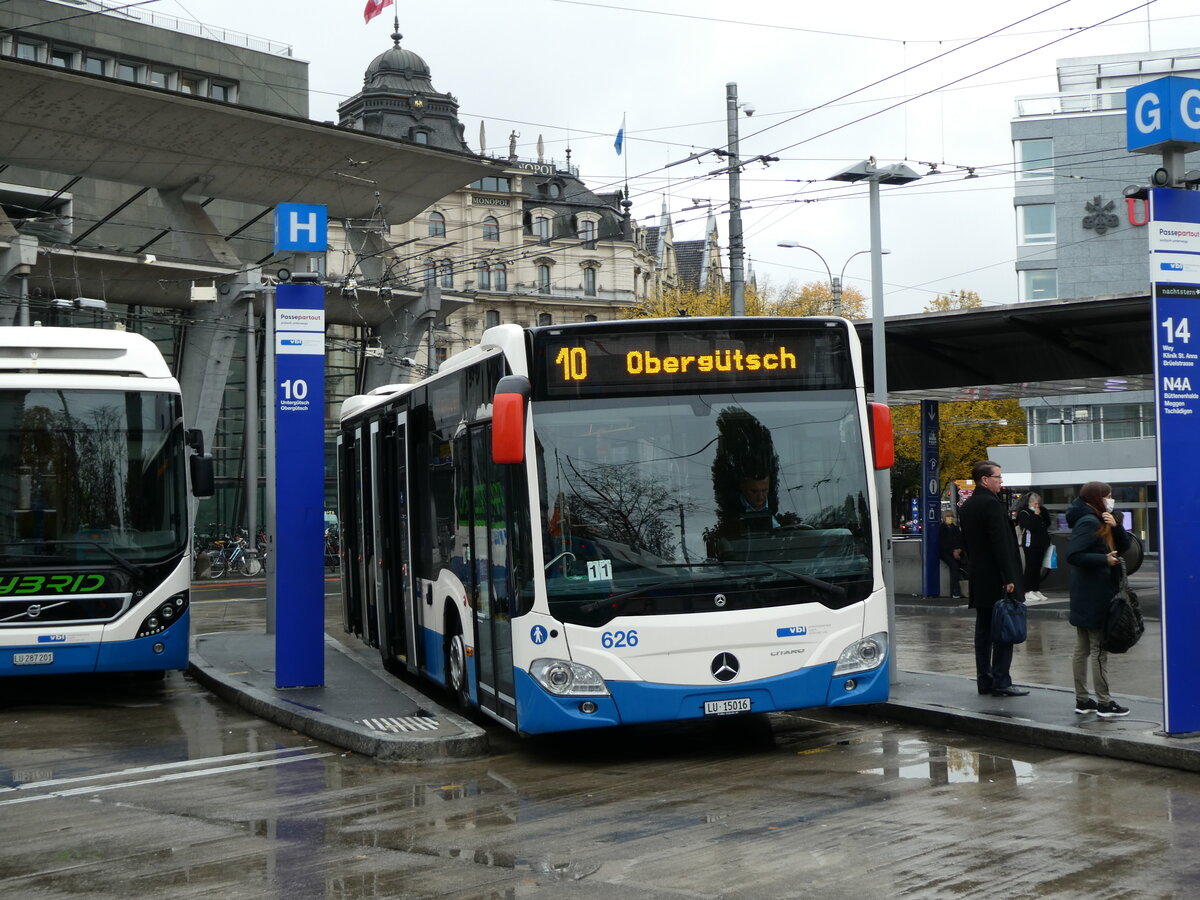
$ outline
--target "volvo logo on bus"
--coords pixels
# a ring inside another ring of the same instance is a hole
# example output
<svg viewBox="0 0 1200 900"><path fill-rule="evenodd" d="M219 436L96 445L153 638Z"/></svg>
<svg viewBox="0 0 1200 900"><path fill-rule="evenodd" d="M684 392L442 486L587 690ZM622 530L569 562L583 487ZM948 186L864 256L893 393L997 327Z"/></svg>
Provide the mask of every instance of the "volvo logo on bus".
<svg viewBox="0 0 1200 900"><path fill-rule="evenodd" d="M714 658L710 667L713 677L720 682L727 682L733 680L738 674L740 665L736 657L732 653L724 652Z"/></svg>
<svg viewBox="0 0 1200 900"><path fill-rule="evenodd" d="M31 619L35 619L39 617L42 608L40 604L31 604L26 611L27 616Z"/></svg>

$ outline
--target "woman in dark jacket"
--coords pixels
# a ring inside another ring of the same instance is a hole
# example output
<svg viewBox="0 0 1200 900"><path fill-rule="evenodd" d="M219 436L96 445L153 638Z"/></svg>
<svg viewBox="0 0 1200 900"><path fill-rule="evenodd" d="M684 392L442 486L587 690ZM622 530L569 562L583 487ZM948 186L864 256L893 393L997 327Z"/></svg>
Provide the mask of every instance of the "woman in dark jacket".
<svg viewBox="0 0 1200 900"><path fill-rule="evenodd" d="M1103 718L1128 715L1129 710L1117 704L1110 696L1107 680L1107 654L1102 643L1109 602L1118 589L1120 552L1128 548L1132 540L1115 514L1110 485L1093 481L1083 486L1078 497L1067 510L1066 519L1072 529L1066 557L1072 567L1070 578L1070 624L1076 627L1076 645L1073 657L1073 670L1076 701L1075 712L1081 715L1094 712ZM1086 676L1090 659L1096 699L1089 697Z"/></svg>
<svg viewBox="0 0 1200 900"><path fill-rule="evenodd" d="M1024 557L1024 572L1023 583L1026 601L1042 601L1047 598L1037 590L1041 581L1042 565L1043 559L1051 543L1049 532L1050 514L1042 505L1041 496L1035 492L1030 492L1023 497L1017 513L1017 526L1023 530L1020 543Z"/></svg>

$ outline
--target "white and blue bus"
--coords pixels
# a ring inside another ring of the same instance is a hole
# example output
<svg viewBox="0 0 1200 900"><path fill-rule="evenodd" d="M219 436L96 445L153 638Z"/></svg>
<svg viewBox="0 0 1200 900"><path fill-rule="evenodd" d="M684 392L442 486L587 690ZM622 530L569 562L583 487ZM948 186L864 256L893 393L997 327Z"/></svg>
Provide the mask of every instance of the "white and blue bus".
<svg viewBox="0 0 1200 900"><path fill-rule="evenodd" d="M188 666L191 535L187 489L188 445L198 452L190 457L195 495L212 494L212 458L204 456L199 432L184 432L180 387L154 344L142 336L103 329L0 327L0 676L113 672L163 672Z"/></svg>
<svg viewBox="0 0 1200 900"><path fill-rule="evenodd" d="M890 413L865 399L859 341L848 321L829 318L678 318L535 327L500 325L417 384L388 386L344 401L338 446L345 629L381 651L385 664L441 683L461 702L525 734L886 700L888 637L872 469L891 465Z"/></svg>

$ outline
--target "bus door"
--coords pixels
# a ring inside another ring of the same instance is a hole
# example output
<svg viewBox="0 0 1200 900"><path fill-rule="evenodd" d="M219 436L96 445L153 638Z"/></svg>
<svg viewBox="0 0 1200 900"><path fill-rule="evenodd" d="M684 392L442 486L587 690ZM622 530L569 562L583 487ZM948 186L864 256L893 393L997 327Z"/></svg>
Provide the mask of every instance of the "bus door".
<svg viewBox="0 0 1200 900"><path fill-rule="evenodd" d="M466 517L469 524L471 588L474 599L477 668L480 706L515 726L515 686L513 670L511 621L513 598L506 504L502 480L508 475L491 460L491 423L469 429L470 476L466 491L471 503Z"/></svg>
<svg viewBox="0 0 1200 900"><path fill-rule="evenodd" d="M379 420L374 420L369 424L370 444L369 464L370 470L370 481L369 492L372 513L365 525L371 532L371 545L373 553L368 574L369 586L367 595L370 614L366 618L368 637L367 644L382 648L385 656L390 655L386 642L386 632L383 626L383 617L386 604L385 560L384 553L386 548L383 531L383 511L387 505L383 482L384 474L382 439Z"/></svg>
<svg viewBox="0 0 1200 900"><path fill-rule="evenodd" d="M381 517L385 531L383 558L386 582L383 623L388 656L403 660L408 672L418 673L423 661L419 657L424 648L418 637L420 630L420 606L417 602L412 579L408 473L407 412L402 412L386 425L383 434L382 460L387 476L384 483L387 499L379 508L387 513Z"/></svg>
<svg viewBox="0 0 1200 900"><path fill-rule="evenodd" d="M376 630L375 557L375 530L373 519L372 453L367 437L363 433L363 427L355 429L358 485L355 524L358 539L357 578L360 591L360 630L356 633L369 645L378 647Z"/></svg>
<svg viewBox="0 0 1200 900"><path fill-rule="evenodd" d="M357 442L339 434L337 442L339 489L340 565L342 588L343 626L346 633L362 635L361 594L357 560L351 557L349 548L358 546L357 528L359 483L357 457Z"/></svg>

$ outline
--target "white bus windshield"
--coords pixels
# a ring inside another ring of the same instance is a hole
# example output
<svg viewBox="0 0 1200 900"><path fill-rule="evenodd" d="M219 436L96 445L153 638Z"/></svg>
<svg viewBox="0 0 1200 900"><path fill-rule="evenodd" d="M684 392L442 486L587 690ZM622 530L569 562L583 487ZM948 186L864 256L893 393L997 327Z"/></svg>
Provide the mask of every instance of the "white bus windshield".
<svg viewBox="0 0 1200 900"><path fill-rule="evenodd" d="M114 560L129 563L161 561L184 550L188 539L183 435L180 398L175 394L67 389L0 390L0 565L37 565Z"/></svg>
<svg viewBox="0 0 1200 900"><path fill-rule="evenodd" d="M871 591L871 535L866 456L854 392L846 390L622 398L614 401L541 401L534 404L546 587L552 614L564 621L597 626L617 615L648 615L817 602L836 608L864 599Z"/></svg>

